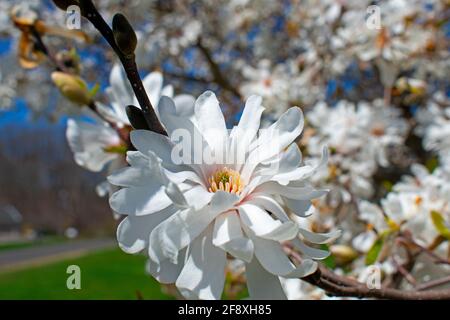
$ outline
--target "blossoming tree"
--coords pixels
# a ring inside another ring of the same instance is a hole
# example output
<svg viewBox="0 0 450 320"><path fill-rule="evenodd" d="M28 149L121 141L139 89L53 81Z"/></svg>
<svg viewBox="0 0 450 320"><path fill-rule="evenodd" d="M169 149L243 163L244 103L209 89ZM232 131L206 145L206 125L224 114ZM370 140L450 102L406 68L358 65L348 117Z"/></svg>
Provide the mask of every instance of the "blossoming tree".
<svg viewBox="0 0 450 320"><path fill-rule="evenodd" d="M22 69L13 69L3 62L0 71L0 107L7 108L17 95L25 98L34 113L50 117L69 115L66 135L76 163L90 171L108 170L107 180L97 186L98 195L107 196L117 224L117 238L120 248L130 254L142 253L148 256L147 272L163 284L175 284L178 294L189 299L220 299L225 289L230 295L247 288L251 299L318 299L336 297L412 299L450 299L450 166L449 34L450 4L446 0L376 1L379 25L369 24L367 14L372 1L293 0L287 1L244 0L228 1L129 1L53 0L62 11L76 7L84 18L82 28L74 31L64 26L65 12L33 3L1 2L2 12L8 12L11 19L0 19L3 34L17 39L17 47L1 61L18 58ZM50 110L45 102L54 86L60 91L56 109Z"/></svg>

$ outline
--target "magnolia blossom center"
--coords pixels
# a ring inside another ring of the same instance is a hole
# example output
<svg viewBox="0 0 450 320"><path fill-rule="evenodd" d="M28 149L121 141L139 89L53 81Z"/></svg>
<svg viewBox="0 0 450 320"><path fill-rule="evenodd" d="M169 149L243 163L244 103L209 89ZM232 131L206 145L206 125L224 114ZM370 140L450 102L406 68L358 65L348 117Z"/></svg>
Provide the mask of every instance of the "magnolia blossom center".
<svg viewBox="0 0 450 320"><path fill-rule="evenodd" d="M219 190L237 194L240 194L244 186L239 173L236 171L225 167L217 171L208 179L209 185L208 191L215 192Z"/></svg>

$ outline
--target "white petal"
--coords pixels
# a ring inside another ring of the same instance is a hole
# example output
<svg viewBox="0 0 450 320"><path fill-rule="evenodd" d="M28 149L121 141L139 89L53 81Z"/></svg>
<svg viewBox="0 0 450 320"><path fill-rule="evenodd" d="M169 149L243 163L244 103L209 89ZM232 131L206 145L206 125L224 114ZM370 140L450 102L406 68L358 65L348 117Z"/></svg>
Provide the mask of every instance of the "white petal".
<svg viewBox="0 0 450 320"><path fill-rule="evenodd" d="M128 105L132 104L134 95L130 86L129 86L124 74L122 66L116 63L113 67L111 71L109 81L111 87L107 88L107 92L110 96L113 108L118 116L123 119L127 119L125 108Z"/></svg>
<svg viewBox="0 0 450 320"><path fill-rule="evenodd" d="M211 228L205 234L200 236L194 240L189 249L189 256L175 284L182 295L188 299L220 299L223 291L225 280L225 275L226 253L222 249L215 247L212 243L212 232Z"/></svg>
<svg viewBox="0 0 450 320"><path fill-rule="evenodd" d="M194 109L195 99L193 96L186 94L182 94L174 97L174 101L176 108L176 112L178 116L183 117L184 117L193 121L194 117Z"/></svg>
<svg viewBox="0 0 450 320"><path fill-rule="evenodd" d="M163 82L163 78L161 73L156 71L149 74L143 79L143 85L146 92L149 97L151 103L154 108L157 106L161 95L161 93Z"/></svg>
<svg viewBox="0 0 450 320"><path fill-rule="evenodd" d="M161 92L161 96L166 96L172 98L174 94L174 89L173 85L169 85L171 84L167 85L163 88Z"/></svg>
<svg viewBox="0 0 450 320"><path fill-rule="evenodd" d="M326 194L329 190L316 190L310 186L300 187L296 187L284 186L279 184L275 182L267 182L262 184L255 189L255 192L271 194L276 195L280 195L286 198L300 200L309 200L313 199L318 198Z"/></svg>
<svg viewBox="0 0 450 320"><path fill-rule="evenodd" d="M218 151L222 149L228 135L224 117L220 108L219 103L214 93L210 91L207 91L198 97L195 103L195 117L200 131L212 150Z"/></svg>
<svg viewBox="0 0 450 320"><path fill-rule="evenodd" d="M301 262L301 264L297 266L295 270L288 274L283 276L285 278L302 278L307 276L310 275L316 271L318 266L317 262L314 261L309 259L306 259Z"/></svg>
<svg viewBox="0 0 450 320"><path fill-rule="evenodd" d="M248 262L252 259L254 249L252 241L243 235L240 224L239 218L235 211L231 211L222 214L217 217L215 221L213 237L213 245L220 247L235 257Z"/></svg>
<svg viewBox="0 0 450 320"><path fill-rule="evenodd" d="M191 143L190 150L184 150L188 154L184 154L181 163L188 164L196 171L199 176L206 179L203 175L202 170L208 171L209 167L207 163L205 163L203 156L205 154L211 154L210 149L199 130L189 119L176 115L176 109L174 103L170 98L163 96L160 100L158 107L160 114L160 118L168 133L171 140L177 145L180 143L183 148L187 148L184 144L184 138L189 139ZM176 152L175 148L172 152ZM195 164L203 164L200 166Z"/></svg>
<svg viewBox="0 0 450 320"><path fill-rule="evenodd" d="M97 172L102 170L106 164L117 158L119 156L114 153L108 153L103 151L105 147L120 144L120 139L115 131L107 125L101 124L94 124L68 119L67 126L66 136L69 145L74 155L75 160L77 164L91 171Z"/></svg>
<svg viewBox="0 0 450 320"><path fill-rule="evenodd" d="M115 171L110 175L107 178L110 183L117 186L129 187L134 186L143 186L147 184L152 178L153 171L148 167L144 168L125 167Z"/></svg>
<svg viewBox="0 0 450 320"><path fill-rule="evenodd" d="M180 274L181 271L184 265L186 249L180 251L177 262L175 264L168 260L162 261L160 265L156 263L150 259L147 261L146 268L147 272L149 273L156 279L161 283L167 284L171 283L175 283Z"/></svg>
<svg viewBox="0 0 450 320"><path fill-rule="evenodd" d="M287 299L285 294L282 288L280 281L278 277L266 271L261 265L257 259L253 259L251 262L246 264L246 269L247 285L249 293L250 298L254 300L283 300Z"/></svg>
<svg viewBox="0 0 450 320"><path fill-rule="evenodd" d="M281 153L281 156L275 156L275 158L268 162L264 162L264 167L255 169L259 175L270 175L272 176L277 174L281 174L285 173L290 172L296 169L300 166L302 159L301 151L296 143L292 143L285 152Z"/></svg>
<svg viewBox="0 0 450 320"><path fill-rule="evenodd" d="M328 243L335 240L336 239L341 235L341 231L340 230L336 230L328 233L318 233L312 232L302 228L299 228L299 231L302 236L309 242L317 244L321 244Z"/></svg>
<svg viewBox="0 0 450 320"><path fill-rule="evenodd" d="M133 254L142 251L148 246L148 242L151 231L160 223L176 211L171 207L155 214L143 216L127 216L122 220L117 229L117 238L120 248L127 253Z"/></svg>
<svg viewBox="0 0 450 320"><path fill-rule="evenodd" d="M307 217L311 215L314 211L309 209L313 208L310 200L298 200L286 198L283 197L283 200L287 207L295 214L300 217Z"/></svg>
<svg viewBox="0 0 450 320"><path fill-rule="evenodd" d="M262 132L261 136L254 142L257 146L254 151L252 151L242 171L242 175L245 180L249 180L251 175L258 164L274 156L279 154L295 140L300 134L303 128L304 122L302 111L299 108L295 107L286 111L279 119L279 120L272 125L266 130Z"/></svg>
<svg viewBox="0 0 450 320"><path fill-rule="evenodd" d="M321 260L326 258L331 254L327 251L310 247L304 244L301 240L297 239L293 239L292 242L293 245L304 254L312 259Z"/></svg>
<svg viewBox="0 0 450 320"><path fill-rule="evenodd" d="M230 135L230 150L234 150L236 159L240 154L244 157L250 152L249 147L251 143L255 138L259 128L261 115L264 109L261 105L261 97L257 96L252 96L247 99L243 113L239 122L238 126L234 127ZM243 158L242 161L235 161L239 166L235 169L240 170L240 165L243 165L245 158Z"/></svg>
<svg viewBox="0 0 450 320"><path fill-rule="evenodd" d="M369 230L358 235L352 240L352 246L357 250L361 252L368 252L375 242L377 238L376 234L373 230Z"/></svg>
<svg viewBox="0 0 450 320"><path fill-rule="evenodd" d="M162 185L154 179L148 182L148 184L144 186L124 188L112 194L109 201L111 208L121 214L136 215L145 215L155 213L167 207L171 204L171 201L165 192L165 186Z"/></svg>
<svg viewBox="0 0 450 320"><path fill-rule="evenodd" d="M247 202L250 203L258 205L263 208L275 215L280 221L285 222L289 221L290 220L288 216L284 210L278 202L272 198L264 195L262 194L258 194L254 196L253 197L253 194L249 201Z"/></svg>
<svg viewBox="0 0 450 320"><path fill-rule="evenodd" d="M245 231L249 238L253 241L255 250L255 258L257 258L264 269L273 274L283 276L288 274L294 271L295 267L286 255L283 250L279 242L263 239L255 236L254 233L246 228Z"/></svg>
<svg viewBox="0 0 450 320"><path fill-rule="evenodd" d="M209 192L201 185L197 185L190 189L185 192L184 195L188 205L192 207L196 210L199 210L209 203L214 195L214 193Z"/></svg>
<svg viewBox="0 0 450 320"><path fill-rule="evenodd" d="M217 215L230 209L238 199L236 195L229 193L218 191L213 196L210 204L199 211L190 208L182 210L175 214L155 228L151 234L150 239L149 255L156 263L166 259L171 259L173 262L177 260L178 251L187 246L195 238L215 219Z"/></svg>
<svg viewBox="0 0 450 320"><path fill-rule="evenodd" d="M149 158L145 156L145 155L138 151L127 151L126 160L129 165L133 167L147 167L149 162Z"/></svg>
<svg viewBox="0 0 450 320"><path fill-rule="evenodd" d="M298 227L296 223L289 221L282 223L278 220L274 220L266 211L255 205L248 203L239 206L240 219L254 232L256 236L277 241L284 241L292 239L298 235Z"/></svg>
<svg viewBox="0 0 450 320"><path fill-rule="evenodd" d="M247 100L241 117L239 122L238 127L243 130L251 130L255 132L259 129L260 125L260 120L263 110L264 112L264 107L261 106L262 99L260 96L252 95Z"/></svg>
<svg viewBox="0 0 450 320"><path fill-rule="evenodd" d="M204 186L204 182L198 175L195 171L185 171L173 172L166 170L165 173L168 178L175 183L179 184L184 182L188 180L188 181L197 183L198 184ZM186 168L189 169L189 167Z"/></svg>
<svg viewBox="0 0 450 320"><path fill-rule="evenodd" d="M145 130L133 130L130 134L131 141L138 151L147 156L152 152L156 154L156 156L162 160L164 164L172 164L173 162L171 157L171 153L173 148L173 143L165 136L151 131Z"/></svg>

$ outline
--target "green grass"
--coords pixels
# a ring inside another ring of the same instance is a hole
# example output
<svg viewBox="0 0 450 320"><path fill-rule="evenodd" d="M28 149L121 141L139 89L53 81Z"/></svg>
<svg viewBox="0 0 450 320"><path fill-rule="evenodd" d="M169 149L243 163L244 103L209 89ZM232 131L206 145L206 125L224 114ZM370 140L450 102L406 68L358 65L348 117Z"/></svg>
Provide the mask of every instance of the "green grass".
<svg viewBox="0 0 450 320"><path fill-rule="evenodd" d="M9 242L0 244L0 251L15 249L19 249L36 246L51 244L61 243L65 241L69 241L65 238L60 236L49 236L44 238L32 241L33 240L27 241Z"/></svg>
<svg viewBox="0 0 450 320"><path fill-rule="evenodd" d="M71 259L38 267L31 268L20 271L4 273L0 274L0 299L133 299L137 299L137 289L144 299L168 299L172 298L163 293L158 282L145 273L145 257L125 254L118 249L112 249L91 254L75 259ZM68 265L78 265L81 270L81 290L69 290L66 286L67 279L70 275L66 272Z"/></svg>

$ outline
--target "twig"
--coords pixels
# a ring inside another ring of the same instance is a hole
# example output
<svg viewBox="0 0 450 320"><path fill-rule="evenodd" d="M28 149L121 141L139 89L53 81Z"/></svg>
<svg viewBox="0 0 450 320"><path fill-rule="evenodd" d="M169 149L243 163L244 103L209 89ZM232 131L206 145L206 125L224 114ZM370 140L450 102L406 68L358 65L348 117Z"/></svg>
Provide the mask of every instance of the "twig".
<svg viewBox="0 0 450 320"><path fill-rule="evenodd" d="M148 126L153 131L161 134L168 135L157 117L146 92L138 72L134 54L128 55L124 55L118 47L115 41L112 29L110 27L105 21L91 0L80 0L83 14L100 33L117 55L124 68L128 79L140 105Z"/></svg>
<svg viewBox="0 0 450 320"><path fill-rule="evenodd" d="M401 264L394 256L393 259L393 260L395 264L397 267L399 274L400 274L411 284L415 286L417 283L416 279L413 277L409 271L411 270L414 265L414 263L412 263L409 261L408 260L405 264Z"/></svg>
<svg viewBox="0 0 450 320"><path fill-rule="evenodd" d="M422 252L428 255L435 260L436 263L441 264L445 264L450 265L450 261L446 259L441 257L427 248L419 244L409 237L405 238L406 237L401 237L397 239L397 241L405 243L406 245L411 244L416 247Z"/></svg>
<svg viewBox="0 0 450 320"><path fill-rule="evenodd" d="M416 290L418 291L427 290L434 287L446 284L450 282L450 276L449 276L438 279L432 280L422 284L416 286L415 289Z"/></svg>
<svg viewBox="0 0 450 320"><path fill-rule="evenodd" d="M316 272L302 279L303 280L311 284L321 288L331 295L345 297L370 298L405 300L450 300L450 289L440 290L418 291L419 290L404 291L390 288L370 289L364 284L351 280L343 276L337 275L320 265Z"/></svg>
<svg viewBox="0 0 450 320"><path fill-rule="evenodd" d="M228 80L223 74L218 64L214 60L212 55L208 48L203 44L201 38L199 38L196 45L207 61L213 76L214 81L224 89L232 93L237 97L241 98L241 94L239 92Z"/></svg>
<svg viewBox="0 0 450 320"><path fill-rule="evenodd" d="M57 71L61 71L67 73L72 73L62 64L61 64L59 60L53 55L45 44L40 34L33 25L32 27L31 25L30 30L32 35L35 41L35 45L38 47L41 52L45 54L50 61L54 64Z"/></svg>

